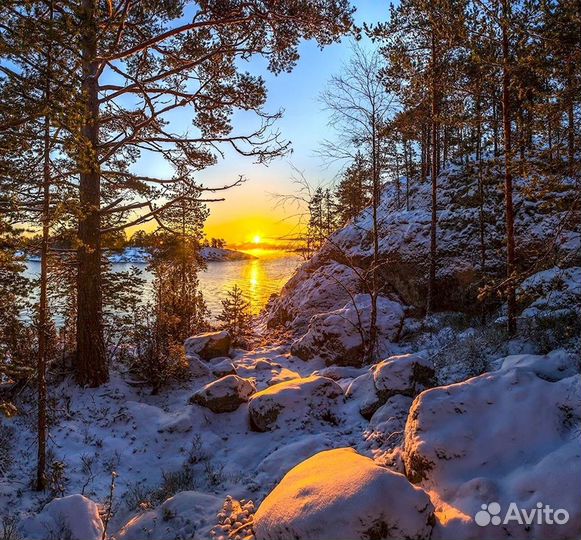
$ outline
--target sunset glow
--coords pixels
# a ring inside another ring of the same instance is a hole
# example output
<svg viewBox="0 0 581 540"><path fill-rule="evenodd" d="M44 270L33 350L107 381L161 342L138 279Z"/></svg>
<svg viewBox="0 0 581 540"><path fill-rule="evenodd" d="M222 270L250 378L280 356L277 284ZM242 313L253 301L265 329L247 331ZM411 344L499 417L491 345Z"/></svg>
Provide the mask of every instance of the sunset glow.
<svg viewBox="0 0 581 540"><path fill-rule="evenodd" d="M261 242L261 237L259 235L255 235L253 238L253 243L256 244L260 244Z"/></svg>

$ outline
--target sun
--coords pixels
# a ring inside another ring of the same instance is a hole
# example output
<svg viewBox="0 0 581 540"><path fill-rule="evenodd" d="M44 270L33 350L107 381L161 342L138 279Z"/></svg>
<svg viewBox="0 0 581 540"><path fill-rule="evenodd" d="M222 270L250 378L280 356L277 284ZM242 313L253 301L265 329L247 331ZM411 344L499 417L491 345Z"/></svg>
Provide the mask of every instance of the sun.
<svg viewBox="0 0 581 540"><path fill-rule="evenodd" d="M255 244L259 244L261 243L262 239L260 235L255 235L253 238L253 243Z"/></svg>

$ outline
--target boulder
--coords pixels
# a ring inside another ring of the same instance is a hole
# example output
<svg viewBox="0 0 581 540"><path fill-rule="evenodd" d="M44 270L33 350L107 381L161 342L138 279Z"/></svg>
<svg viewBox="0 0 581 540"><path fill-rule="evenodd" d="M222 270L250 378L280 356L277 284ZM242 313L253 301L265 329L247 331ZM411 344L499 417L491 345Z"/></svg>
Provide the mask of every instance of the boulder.
<svg viewBox="0 0 581 540"><path fill-rule="evenodd" d="M210 375L211 373L210 369L206 363L200 359L200 357L196 355L187 355L186 357L191 375L195 378L198 378Z"/></svg>
<svg viewBox="0 0 581 540"><path fill-rule="evenodd" d="M212 365L210 369L215 376L220 377L233 374L234 376L237 372L235 367L232 362L228 358L221 361Z"/></svg>
<svg viewBox="0 0 581 540"><path fill-rule="evenodd" d="M101 540L104 529L97 504L91 500L79 494L75 494L53 500L46 505L38 515L25 519L20 527L25 538L31 540L44 540L48 538L68 538L72 540Z"/></svg>
<svg viewBox="0 0 581 540"><path fill-rule="evenodd" d="M250 396L256 392L256 388L254 382L250 379L242 378L236 375L228 375L206 385L194 393L190 399L190 403L197 404L207 408L216 413L233 412L243 403L247 402Z"/></svg>
<svg viewBox="0 0 581 540"><path fill-rule="evenodd" d="M414 397L424 390L435 384L435 374L432 361L419 354L404 354L390 357L373 366L369 371L353 380L346 391L346 397L359 402L359 409L362 416L369 420L379 408L387 402L390 397L398 395Z"/></svg>
<svg viewBox="0 0 581 540"><path fill-rule="evenodd" d="M337 540L426 539L430 537L433 520L433 506L425 492L411 485L404 476L379 466L372 460L358 454L350 447L321 452L294 467L264 500L254 516L254 528L256 540L285 540L291 538L310 540Z"/></svg>
<svg viewBox="0 0 581 540"><path fill-rule="evenodd" d="M420 394L413 403L406 425L403 457L408 478L434 495L431 499L439 501L439 512L454 519L442 521L442 538L523 538L538 539L579 538L581 534L581 421L581 375L563 369L562 353L544 356L522 355L505 359L500 369L456 384L430 389ZM548 504L552 509L565 509L569 515L567 523L558 526L535 520L527 526L514 520L503 523L502 527L476 525L474 518L483 506L494 502L500 511L499 517L503 520L511 503L528 512Z"/></svg>
<svg viewBox="0 0 581 540"><path fill-rule="evenodd" d="M226 331L220 331L218 332L209 332L190 337L186 340L184 345L187 355L199 355L203 360L209 360L216 357L223 357L229 355L232 342L230 334Z"/></svg>
<svg viewBox="0 0 581 540"><path fill-rule="evenodd" d="M373 374L374 384L381 403L385 403L392 396L399 394L410 397L414 397L426 389L435 385L435 374L433 362L429 359L417 354L405 354L390 357L375 365L373 369Z"/></svg>
<svg viewBox="0 0 581 540"><path fill-rule="evenodd" d="M354 379L347 388L345 395L348 400L358 401L360 414L366 419L370 419L373 414L382 404L376 390L373 378L373 373L370 371Z"/></svg>
<svg viewBox="0 0 581 540"><path fill-rule="evenodd" d="M313 375L306 378L296 378L269 387L257 393L250 399L249 408L249 414L251 426L255 430L263 432L272 430L278 427L296 427L300 429L305 424L314 420L334 423L337 422L337 409L343 401L343 390L336 382L327 378Z"/></svg>
<svg viewBox="0 0 581 540"><path fill-rule="evenodd" d="M340 365L361 366L365 358L365 345L363 337L369 333L371 306L371 297L367 294L359 294L342 308L313 316L310 321L307 333L293 343L291 349L291 353L304 360L309 360L316 357L322 358L328 365L335 364ZM380 296L377 300L377 310L378 350L381 355L389 354L391 342L397 339L404 316L403 306L395 301Z"/></svg>
<svg viewBox="0 0 581 540"><path fill-rule="evenodd" d="M412 402L412 398L399 394L393 396L387 400L387 402L377 409L370 420L368 429L364 432L364 438L374 448L379 448L385 451L391 450L402 442L405 424Z"/></svg>

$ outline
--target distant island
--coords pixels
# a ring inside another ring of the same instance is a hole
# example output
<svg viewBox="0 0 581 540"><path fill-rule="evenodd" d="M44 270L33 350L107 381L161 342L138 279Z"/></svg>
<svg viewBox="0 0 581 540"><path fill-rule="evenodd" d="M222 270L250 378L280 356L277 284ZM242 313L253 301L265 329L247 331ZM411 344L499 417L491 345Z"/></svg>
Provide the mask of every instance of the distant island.
<svg viewBox="0 0 581 540"><path fill-rule="evenodd" d="M211 247L202 247L200 251L202 258L207 262L223 262L230 261L259 259L256 256L240 251L225 248ZM128 247L119 252L111 252L106 256L110 263L124 264L145 264L149 261L150 253L146 248L140 247ZM40 257L36 254L19 253L20 255L28 261L35 262L40 262Z"/></svg>

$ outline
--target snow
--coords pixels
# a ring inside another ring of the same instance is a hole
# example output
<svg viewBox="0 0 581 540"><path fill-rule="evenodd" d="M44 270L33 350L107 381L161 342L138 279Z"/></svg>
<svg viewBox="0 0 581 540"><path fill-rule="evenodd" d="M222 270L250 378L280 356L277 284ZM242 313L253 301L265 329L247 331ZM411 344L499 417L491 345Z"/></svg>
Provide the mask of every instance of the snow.
<svg viewBox="0 0 581 540"><path fill-rule="evenodd" d="M0 419L0 516L16 519L23 537L38 540L64 533L63 524L79 539L101 538L100 514L107 506L112 470L118 474L108 535L110 539L242 538L288 538L294 532L299 538L429 538L433 540L577 538L581 537L581 387L578 352L572 355L569 341L555 345L562 349L540 356L538 346L526 336L506 342L496 327L459 329L451 321L458 313L435 313L420 320L417 308L424 306L429 230L429 187L428 183L412 187L410 212L395 207L393 188L385 188L380 215L382 234L380 249L390 263L381 268L382 295L379 299L380 342L374 363L364 366L358 315L367 331L370 301L361 281L371 253L369 211L338 232L319 254L299 268L263 317L266 327L283 326L283 336L264 335L266 344L249 351L232 349L225 334L193 336L186 343L191 376L152 395L147 387L133 385L120 365L113 364L110 382L97 389L80 389L63 373L49 385L51 413L49 466L63 462L62 488L66 496L52 500L59 485L39 494L30 489L35 459L34 394L26 387L18 398L18 415ZM526 182L515 177L518 245L538 271L522 282L518 292L523 320L579 313L581 277L578 232L557 230L575 186L564 181L558 192L544 192L543 181L525 197ZM477 191L465 165L446 169L441 178L438 217L440 308L472 310L479 280ZM474 513L493 500L506 507L511 500L531 510L538 501L568 510L571 517L567 526L477 527ZM489 273L503 273L502 220L489 218L500 215L502 199L492 185L485 210ZM125 254L133 263L146 254L135 251Z"/></svg>
<svg viewBox="0 0 581 540"><path fill-rule="evenodd" d="M104 527L100 517L97 504L91 500L79 494L75 494L60 498L56 498L45 506L40 513L33 517L26 519L22 525L23 534L27 540L44 540L48 538L70 538L70 540L101 540L103 533Z"/></svg>
<svg viewBox="0 0 581 540"><path fill-rule="evenodd" d="M521 317L530 318L539 316L548 317L555 314L574 313L581 317L581 267L572 267L566 268L554 267L534 274L523 281L520 285L517 292L520 301L529 305L523 310Z"/></svg>
<svg viewBox="0 0 581 540"><path fill-rule="evenodd" d="M351 448L340 448L319 453L293 468L261 504L254 518L255 540L281 540L292 538L315 540L348 540L368 538L398 539L405 538L429 538L432 527L430 523L433 508L426 494L421 490L413 487L403 475L392 472L375 464L373 460L358 454Z"/></svg>

